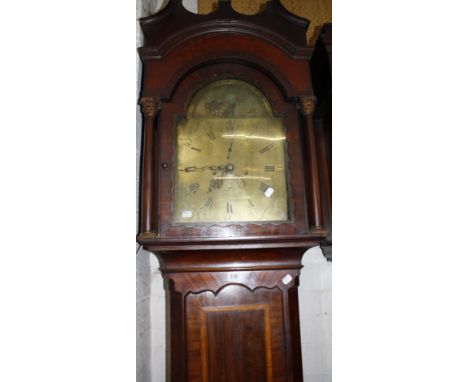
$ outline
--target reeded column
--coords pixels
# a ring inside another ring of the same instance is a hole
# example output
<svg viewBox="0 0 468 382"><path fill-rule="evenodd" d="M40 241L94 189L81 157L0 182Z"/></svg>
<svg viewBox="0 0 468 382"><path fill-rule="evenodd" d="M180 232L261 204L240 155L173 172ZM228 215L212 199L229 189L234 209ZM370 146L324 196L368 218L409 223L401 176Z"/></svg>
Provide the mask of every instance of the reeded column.
<svg viewBox="0 0 468 382"><path fill-rule="evenodd" d="M157 238L157 229L155 217L155 165L154 138L157 128L155 120L160 109L160 99L152 97L142 97L139 102L144 117L143 136L142 162L141 177L141 190L140 219L140 231L139 238Z"/></svg>
<svg viewBox="0 0 468 382"><path fill-rule="evenodd" d="M315 109L316 99L314 96L306 96L300 98L300 101L298 105L301 112L304 116L306 123L306 135L309 151L309 161L310 165L309 170L310 186L310 190L309 190L312 209L312 230L322 230L322 220L321 203L319 183L318 163L317 148L315 136L315 131L313 121L313 113Z"/></svg>

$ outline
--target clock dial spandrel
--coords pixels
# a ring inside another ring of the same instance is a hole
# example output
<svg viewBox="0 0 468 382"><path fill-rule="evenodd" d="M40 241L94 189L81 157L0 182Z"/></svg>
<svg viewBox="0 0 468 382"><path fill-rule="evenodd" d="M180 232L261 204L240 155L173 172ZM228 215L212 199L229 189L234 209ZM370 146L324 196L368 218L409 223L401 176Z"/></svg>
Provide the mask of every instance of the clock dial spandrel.
<svg viewBox="0 0 468 382"><path fill-rule="evenodd" d="M267 99L253 85L237 80L220 80L207 86L196 94L189 107L186 118L176 125L176 152L175 197L173 221L177 223L269 222L287 221L289 217L286 156L286 138L284 125L281 118L274 117Z"/></svg>

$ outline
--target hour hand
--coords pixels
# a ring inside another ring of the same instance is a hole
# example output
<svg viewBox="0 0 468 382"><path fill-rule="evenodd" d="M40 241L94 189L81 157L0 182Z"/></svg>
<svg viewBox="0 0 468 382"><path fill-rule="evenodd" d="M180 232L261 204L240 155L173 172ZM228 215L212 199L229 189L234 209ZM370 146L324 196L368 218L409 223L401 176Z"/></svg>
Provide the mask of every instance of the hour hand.
<svg viewBox="0 0 468 382"><path fill-rule="evenodd" d="M180 169L179 170L179 171L190 172L201 171L205 170L218 171L223 171L225 166L218 166L213 165L209 166L201 166L203 167L190 166Z"/></svg>
<svg viewBox="0 0 468 382"><path fill-rule="evenodd" d="M181 169L178 171L193 172L197 170L197 167L194 166L191 166L187 167L183 168L185 169Z"/></svg>
<svg viewBox="0 0 468 382"><path fill-rule="evenodd" d="M199 167L193 166L189 166L178 170L181 171L190 172L201 171L207 169L209 169L213 166L205 166Z"/></svg>

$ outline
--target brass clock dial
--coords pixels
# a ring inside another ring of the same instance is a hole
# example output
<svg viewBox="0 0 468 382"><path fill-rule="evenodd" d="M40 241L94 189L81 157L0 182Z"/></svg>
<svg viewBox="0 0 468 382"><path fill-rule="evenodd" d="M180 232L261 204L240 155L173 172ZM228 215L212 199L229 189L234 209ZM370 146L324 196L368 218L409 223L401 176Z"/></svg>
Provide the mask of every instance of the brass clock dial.
<svg viewBox="0 0 468 382"><path fill-rule="evenodd" d="M176 125L176 161L174 217L174 223L271 222L288 220L288 200L286 167L286 141L285 130L281 119L273 116L267 100L256 88L249 84L238 80L224 80L214 82L203 89L195 96L188 110L187 118Z"/></svg>

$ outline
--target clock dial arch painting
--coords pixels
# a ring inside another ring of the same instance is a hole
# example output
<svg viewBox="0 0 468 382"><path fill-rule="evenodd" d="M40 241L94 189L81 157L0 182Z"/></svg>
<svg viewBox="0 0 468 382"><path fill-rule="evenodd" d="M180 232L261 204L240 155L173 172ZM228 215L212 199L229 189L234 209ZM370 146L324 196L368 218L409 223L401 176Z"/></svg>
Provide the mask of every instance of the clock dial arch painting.
<svg viewBox="0 0 468 382"><path fill-rule="evenodd" d="M281 118L274 116L268 100L253 84L237 79L224 79L211 82L196 93L189 104L186 117L179 120L176 125L176 149L174 191L174 223L179 224L199 223L248 222L276 222L287 221L289 217L287 176L287 156L285 127Z"/></svg>

